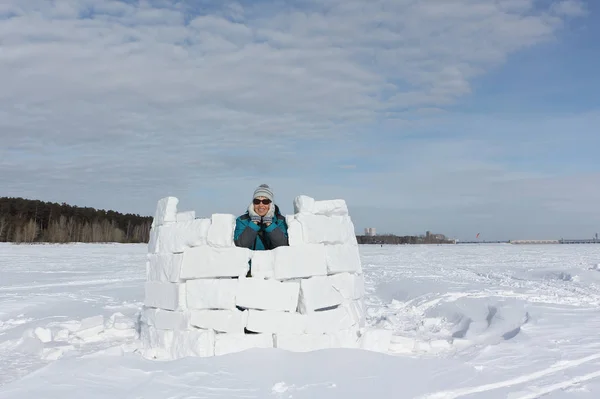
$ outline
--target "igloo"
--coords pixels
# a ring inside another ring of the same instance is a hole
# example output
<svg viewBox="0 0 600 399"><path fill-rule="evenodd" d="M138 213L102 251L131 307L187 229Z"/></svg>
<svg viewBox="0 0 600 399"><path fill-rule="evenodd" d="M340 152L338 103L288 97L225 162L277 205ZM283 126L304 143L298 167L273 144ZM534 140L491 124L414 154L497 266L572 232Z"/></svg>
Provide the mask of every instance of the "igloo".
<svg viewBox="0 0 600 399"><path fill-rule="evenodd" d="M372 339L365 333L364 280L354 227L344 200L317 201L307 196L299 196L294 201L294 214L286 216L290 245L267 251L253 251L235 246L233 239L236 215L215 213L209 218L196 218L194 211L178 212L179 199L169 196L159 200L151 230L146 269L145 298L140 320L140 336L143 356L156 359L175 359L188 356L216 356L253 348L273 348L301 352L330 348L359 348Z"/></svg>

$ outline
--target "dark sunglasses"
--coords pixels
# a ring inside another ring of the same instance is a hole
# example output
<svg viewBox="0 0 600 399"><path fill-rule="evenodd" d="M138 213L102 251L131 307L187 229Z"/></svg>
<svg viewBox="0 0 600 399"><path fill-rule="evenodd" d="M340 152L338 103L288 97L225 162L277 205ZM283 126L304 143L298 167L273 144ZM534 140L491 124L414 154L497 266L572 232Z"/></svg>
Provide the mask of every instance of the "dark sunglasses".
<svg viewBox="0 0 600 399"><path fill-rule="evenodd" d="M264 200L257 199L253 199L253 204L257 205L261 203L265 205L269 205L272 201L269 199L262 199Z"/></svg>

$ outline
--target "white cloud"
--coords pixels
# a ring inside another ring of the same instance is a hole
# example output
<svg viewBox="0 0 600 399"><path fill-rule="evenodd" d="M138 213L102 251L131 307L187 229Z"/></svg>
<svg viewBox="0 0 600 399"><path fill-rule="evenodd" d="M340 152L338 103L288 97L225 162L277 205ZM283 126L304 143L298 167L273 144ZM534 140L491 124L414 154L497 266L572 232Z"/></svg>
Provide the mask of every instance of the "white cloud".
<svg viewBox="0 0 600 399"><path fill-rule="evenodd" d="M327 13L319 5L312 9L274 9L275 15L262 18L254 9L245 24L231 22L218 14L197 16L185 26L184 11L153 7L144 2L138 7L115 2L93 7L93 19L62 18L76 15L91 6L88 2L60 2L60 6L44 1L32 2L20 17L3 21L0 26L6 45L4 52L10 63L3 73L3 97L6 101L43 104L45 110L62 117L74 102L93 100L103 106L87 107L96 115L106 103L112 104L111 116L138 111L154 119L148 103L157 103L177 110L182 118L194 124L204 121L206 112L214 116L207 126L198 133L211 135L215 126L236 131L249 125L251 134L262 135L262 127L252 128L258 115L268 125L286 115L291 116L281 121L290 128L280 131L281 139L286 138L298 122L369 121L385 110L396 107L433 106L447 104L470 92L470 80L515 50L551 37L559 26L559 20L528 7L513 13L494 3L463 0L452 2L361 2L355 1L327 2ZM28 107L22 113L27 120L33 107ZM72 137L73 131L60 129L63 135ZM227 7L241 13L240 4ZM179 107L186 103L187 113ZM42 127L34 124L32 132Z"/></svg>
<svg viewBox="0 0 600 399"><path fill-rule="evenodd" d="M361 165L348 169L365 152L364 137L381 126L403 132L441 114L444 107L473 92L472 80L504 62L511 53L553 38L581 3L576 1L553 2L542 10L531 0L378 1L336 0L295 3L261 2L250 6L226 1L216 9L197 11L180 3L139 1L136 5L117 1L74 0L57 2L8 0L0 7L0 141L0 182L9 194L47 197L119 209L142 205L150 210L157 197L171 191L193 196L191 187L210 187L216 180L251 188L261 176L284 183L318 188L329 170L357 174L350 184L365 185L378 180L367 173L360 176ZM115 192L126 194L129 201L112 199ZM379 155L371 152L365 160L376 160Z"/></svg>
<svg viewBox="0 0 600 399"><path fill-rule="evenodd" d="M580 17L586 15L587 11L585 5L582 1L576 0L565 0L560 2L552 4L552 11L559 15L562 15L572 17Z"/></svg>

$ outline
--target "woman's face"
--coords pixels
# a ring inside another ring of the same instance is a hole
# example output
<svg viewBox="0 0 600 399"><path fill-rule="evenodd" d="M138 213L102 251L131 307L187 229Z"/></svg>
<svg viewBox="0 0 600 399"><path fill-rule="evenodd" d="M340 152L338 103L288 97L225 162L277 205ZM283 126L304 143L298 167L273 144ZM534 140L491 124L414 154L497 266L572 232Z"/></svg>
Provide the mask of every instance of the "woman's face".
<svg viewBox="0 0 600 399"><path fill-rule="evenodd" d="M266 215L268 212L272 203L266 204L264 204L262 200L266 200L268 198L260 196L262 197L258 197L256 198L262 201L258 204L254 204L254 210L258 215L262 217Z"/></svg>

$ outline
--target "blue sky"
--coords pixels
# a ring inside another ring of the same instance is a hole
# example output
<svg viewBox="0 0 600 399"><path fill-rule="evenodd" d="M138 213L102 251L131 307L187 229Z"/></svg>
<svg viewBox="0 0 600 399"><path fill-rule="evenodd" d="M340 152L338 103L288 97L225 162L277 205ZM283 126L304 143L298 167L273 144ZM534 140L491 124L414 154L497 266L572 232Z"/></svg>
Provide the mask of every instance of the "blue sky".
<svg viewBox="0 0 600 399"><path fill-rule="evenodd" d="M398 234L419 234L428 230L467 240L479 233L486 239L589 237L600 230L600 163L598 159L600 115L600 3L580 0L379 0L273 1L209 2L173 1L9 0L0 4L0 188L0 195L17 196L151 215L159 197L178 196L182 209L193 209L203 217L215 212L242 213L256 185L269 182L283 211L292 212L292 198L303 193L319 199L344 198L348 203L358 232L367 227Z"/></svg>

